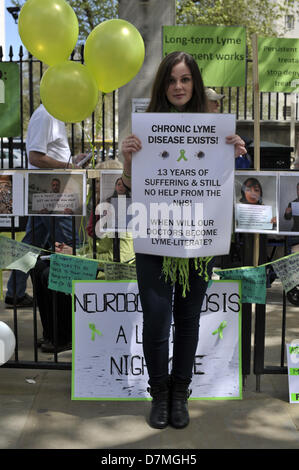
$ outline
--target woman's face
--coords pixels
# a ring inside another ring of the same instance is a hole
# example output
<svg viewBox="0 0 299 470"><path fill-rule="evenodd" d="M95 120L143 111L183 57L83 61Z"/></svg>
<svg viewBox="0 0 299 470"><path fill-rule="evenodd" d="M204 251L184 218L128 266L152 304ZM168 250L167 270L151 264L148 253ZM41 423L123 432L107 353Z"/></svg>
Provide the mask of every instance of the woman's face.
<svg viewBox="0 0 299 470"><path fill-rule="evenodd" d="M126 194L126 189L123 184L121 178L120 178L116 181L115 185L115 189L117 193L118 194L122 195Z"/></svg>
<svg viewBox="0 0 299 470"><path fill-rule="evenodd" d="M183 61L173 66L168 87L166 91L166 95L169 102L179 111L183 111L186 105L192 97L193 91L193 79L189 68Z"/></svg>
<svg viewBox="0 0 299 470"><path fill-rule="evenodd" d="M260 202L261 195L261 191L259 185L251 182L248 182L245 187L244 190L246 201L250 204L258 204L259 200Z"/></svg>

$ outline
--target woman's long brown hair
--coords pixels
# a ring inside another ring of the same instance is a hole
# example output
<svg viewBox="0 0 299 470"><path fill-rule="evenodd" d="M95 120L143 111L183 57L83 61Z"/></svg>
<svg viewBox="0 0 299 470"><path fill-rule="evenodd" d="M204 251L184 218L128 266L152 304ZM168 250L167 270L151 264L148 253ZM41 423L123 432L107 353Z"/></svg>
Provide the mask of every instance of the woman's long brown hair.
<svg viewBox="0 0 299 470"><path fill-rule="evenodd" d="M172 108L172 106L167 99L166 94L170 81L171 72L174 66L181 62L183 62L189 67L193 81L193 94L191 99L186 105L185 112L206 112L207 108L205 91L203 82L200 71L196 62L190 54L183 52L174 52L167 55L160 64L153 85L151 99L146 112L169 112Z"/></svg>

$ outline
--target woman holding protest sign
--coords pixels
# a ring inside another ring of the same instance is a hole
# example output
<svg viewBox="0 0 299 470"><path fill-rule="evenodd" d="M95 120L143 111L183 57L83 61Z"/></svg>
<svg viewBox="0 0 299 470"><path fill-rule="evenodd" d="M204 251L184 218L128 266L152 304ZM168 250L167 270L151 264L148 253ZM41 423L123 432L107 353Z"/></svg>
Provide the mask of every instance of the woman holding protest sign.
<svg viewBox="0 0 299 470"><path fill-rule="evenodd" d="M136 263L138 284L143 311L143 348L149 376L150 393L153 398L149 422L153 428L163 428L170 424L176 428L183 428L189 423L187 401L190 394L189 387L192 377L192 370L197 346L200 311L212 269L211 257L190 259L150 255L136 253ZM154 82L148 112L177 112L202 113L207 111L205 91L199 68L192 56L183 52L175 52L166 56L161 63ZM137 135L130 135L122 142L122 151L124 158L124 171L122 177L125 186L131 187L131 171L132 153L140 151L142 144ZM235 146L235 156L246 152L242 139L238 135L227 136L227 143ZM168 372L169 356L169 338L173 314L175 329L173 343L172 371L170 377Z"/></svg>

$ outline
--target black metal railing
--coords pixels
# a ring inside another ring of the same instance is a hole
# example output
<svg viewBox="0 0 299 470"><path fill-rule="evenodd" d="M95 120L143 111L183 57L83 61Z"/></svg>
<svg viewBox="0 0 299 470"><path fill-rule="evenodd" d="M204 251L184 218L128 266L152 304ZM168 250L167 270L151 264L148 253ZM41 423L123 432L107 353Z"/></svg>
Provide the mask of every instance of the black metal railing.
<svg viewBox="0 0 299 470"><path fill-rule="evenodd" d="M109 95L103 96L91 118L79 124L68 125L69 138L72 154L89 150L91 145L97 149L98 161L103 161L109 158L116 159L118 150L117 100L117 91ZM31 114L38 105L40 101L38 89L40 80L44 71L44 65L30 55L24 58L23 50L21 46L16 58L11 47L9 51L9 61L18 63L20 71L20 83L21 97L20 101L21 123L21 135L16 138L0 139L0 169L4 167L4 154L7 149L9 156L9 168L14 168L13 155L14 149L19 149L21 153L21 168L27 168L27 159L25 150L26 130ZM59 361L57 353L54 353L53 362L41 360L37 345L38 318L36 302L34 302L33 310L32 337L33 355L32 360L19 359L19 316L18 309L14 308L12 312L12 323L16 337L16 345L15 356L2 367L29 368L40 368L71 369L71 362ZM251 81L251 71L252 63L248 59L246 70L246 86L242 88L220 88L216 90L226 95L224 100L221 104L221 112L236 113L237 121L252 121L254 117L253 89ZM277 368L264 368L265 330L264 326L266 306L258 306L255 327L254 364L254 372L258 377L264 373L286 372L283 362ZM288 94L270 93L261 93L260 100L260 119L272 121L286 121L288 117ZM243 304L242 349L243 376L249 375L251 367L251 354L252 306L248 304ZM245 258L240 262L244 265L251 265L253 258L253 242L252 235L248 235L243 245ZM91 193L91 210L95 213L96 201L96 186L94 178L90 183ZM12 217L12 227L4 230L12 232L12 238L15 238L17 232L24 230L24 223L19 228L15 228L14 217ZM83 47L71 55L71 60L83 62ZM54 323L57 324L57 303L53 292L53 313ZM93 253L96 258L96 236L93 240ZM116 237L115 250L115 259L119 248ZM285 315L285 298L282 304L284 317ZM2 50L0 46L0 63L3 58ZM298 107L296 107L296 120L298 117ZM35 287L33 278L33 297Z"/></svg>

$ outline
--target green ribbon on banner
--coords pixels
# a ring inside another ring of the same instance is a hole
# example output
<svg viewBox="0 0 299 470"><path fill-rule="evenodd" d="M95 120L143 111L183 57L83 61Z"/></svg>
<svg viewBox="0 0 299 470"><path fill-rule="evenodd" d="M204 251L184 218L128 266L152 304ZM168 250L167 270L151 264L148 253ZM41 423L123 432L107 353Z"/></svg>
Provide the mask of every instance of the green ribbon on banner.
<svg viewBox="0 0 299 470"><path fill-rule="evenodd" d="M218 334L220 339L223 339L223 331L224 329L227 325L227 321L225 320L223 321L222 321L217 329L213 332L212 331L212 335L214 335Z"/></svg>
<svg viewBox="0 0 299 470"><path fill-rule="evenodd" d="M91 323L90 322L89 327L92 331L92 333L91 340L94 341L95 339L95 334L99 334L97 335L102 336L102 333L98 330L96 329L95 324Z"/></svg>

